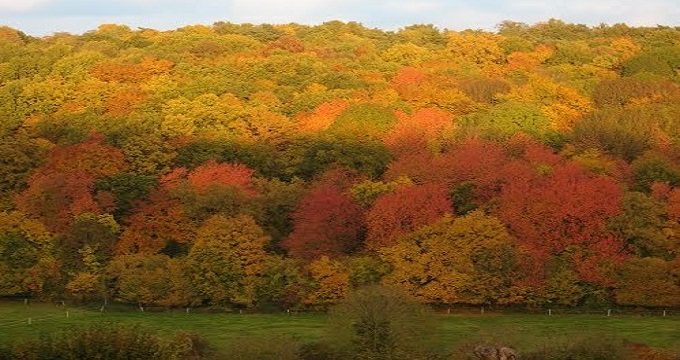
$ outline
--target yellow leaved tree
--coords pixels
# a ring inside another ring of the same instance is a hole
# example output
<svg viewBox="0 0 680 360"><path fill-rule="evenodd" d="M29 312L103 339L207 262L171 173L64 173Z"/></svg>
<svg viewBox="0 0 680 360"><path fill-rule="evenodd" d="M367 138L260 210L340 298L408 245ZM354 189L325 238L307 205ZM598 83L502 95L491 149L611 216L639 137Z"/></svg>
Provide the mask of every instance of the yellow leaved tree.
<svg viewBox="0 0 680 360"><path fill-rule="evenodd" d="M400 238L397 245L382 249L380 253L382 259L393 267L393 271L383 279L383 283L401 288L424 302L441 304L502 302L504 297L509 294L512 286L512 275L515 265L515 253L512 248L512 238L499 220L480 211L476 211L459 218L446 217L434 224Z"/></svg>
<svg viewBox="0 0 680 360"><path fill-rule="evenodd" d="M39 294L50 277L56 275L58 268L54 254L54 237L40 222L28 218L20 212L0 212L0 296L10 296L34 294Z"/></svg>
<svg viewBox="0 0 680 360"><path fill-rule="evenodd" d="M341 261L324 256L307 265L306 269L311 280L310 288L302 302L309 306L317 308L324 308L338 303L346 297L350 288L350 273L343 265Z"/></svg>
<svg viewBox="0 0 680 360"><path fill-rule="evenodd" d="M201 296L214 305L229 305L250 306L254 305L257 299L257 290L262 278L268 256L264 249L265 245L269 242L269 238L250 216L227 217L222 215L214 215L205 221L198 229L195 242L188 255L187 260L188 271L191 281Z"/></svg>

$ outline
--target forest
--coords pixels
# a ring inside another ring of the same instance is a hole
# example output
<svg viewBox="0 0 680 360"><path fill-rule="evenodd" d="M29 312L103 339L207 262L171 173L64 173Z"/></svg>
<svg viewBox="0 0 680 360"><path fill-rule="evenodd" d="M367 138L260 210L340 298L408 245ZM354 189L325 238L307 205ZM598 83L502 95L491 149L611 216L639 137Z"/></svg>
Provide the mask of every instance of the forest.
<svg viewBox="0 0 680 360"><path fill-rule="evenodd" d="M631 306L668 308L680 306L680 27L587 26L552 20L531 25L505 20L494 32L441 30L431 25L413 25L394 31L367 28L356 22L330 21L317 26L218 23L165 31L108 24L82 34L57 33L36 39L10 27L0 27L0 296L83 302L117 301L142 306L321 310L340 302L354 288L377 283L399 288L429 306Z"/></svg>

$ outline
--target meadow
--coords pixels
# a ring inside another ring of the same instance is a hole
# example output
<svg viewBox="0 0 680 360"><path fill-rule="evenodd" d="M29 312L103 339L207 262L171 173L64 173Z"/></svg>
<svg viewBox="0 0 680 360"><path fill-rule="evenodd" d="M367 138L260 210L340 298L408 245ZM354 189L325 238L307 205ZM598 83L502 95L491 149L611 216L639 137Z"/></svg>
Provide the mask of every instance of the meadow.
<svg viewBox="0 0 680 360"><path fill-rule="evenodd" d="M20 302L0 302L0 341L10 341L97 323L135 324L168 335L180 330L194 332L203 336L215 347L222 350L227 349L233 341L246 338L279 339L290 337L302 342L311 342L322 338L325 333L327 316L323 314L303 313L255 314L251 313L194 311L143 311L118 308L101 311L95 309L36 303L26 305ZM443 349L450 349L472 343L490 343L510 345L518 349L531 350L547 343L577 337L610 337L648 345L654 348L675 351L680 350L680 315L674 314L665 317L659 316L588 314L521 314L517 313L507 314L488 312L484 314L454 313L438 315L439 331L438 342Z"/></svg>

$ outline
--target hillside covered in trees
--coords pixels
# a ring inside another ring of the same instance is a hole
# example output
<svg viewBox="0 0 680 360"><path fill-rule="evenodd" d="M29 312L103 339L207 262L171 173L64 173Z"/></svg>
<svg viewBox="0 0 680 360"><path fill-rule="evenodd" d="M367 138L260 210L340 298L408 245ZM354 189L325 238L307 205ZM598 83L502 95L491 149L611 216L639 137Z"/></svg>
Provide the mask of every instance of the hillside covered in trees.
<svg viewBox="0 0 680 360"><path fill-rule="evenodd" d="M322 309L343 299L351 288L377 282L402 288L427 304L598 305L680 306L680 28L637 28L621 25L589 27L552 20L533 25L504 21L495 32L443 30L420 24L389 32L337 21L317 25L239 25L223 22L164 31L107 24L81 35L61 33L37 39L5 26L0 33L0 295L88 301L110 299L149 306L293 307Z"/></svg>

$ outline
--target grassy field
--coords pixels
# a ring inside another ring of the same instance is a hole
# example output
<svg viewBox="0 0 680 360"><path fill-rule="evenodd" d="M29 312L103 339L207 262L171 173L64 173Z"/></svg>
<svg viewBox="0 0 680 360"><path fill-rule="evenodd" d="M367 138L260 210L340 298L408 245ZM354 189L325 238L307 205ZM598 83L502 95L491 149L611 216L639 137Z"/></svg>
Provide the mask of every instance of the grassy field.
<svg viewBox="0 0 680 360"><path fill-rule="evenodd" d="M192 331L201 334L219 348L227 348L230 342L242 336L253 337L291 336L306 342L321 338L324 333L326 317L320 314L256 314L185 312L98 311L91 309L58 306L51 304L31 304L27 306L17 302L0 302L0 341L7 341L99 322L113 322L127 324L138 324L162 333L170 334L178 330ZM522 349L532 349L544 342L549 342L566 336L609 335L648 345L659 349L680 350L680 316L640 316L570 315L498 314L488 313L484 315L440 315L440 343L445 347L451 347L468 342L488 341L506 344Z"/></svg>

